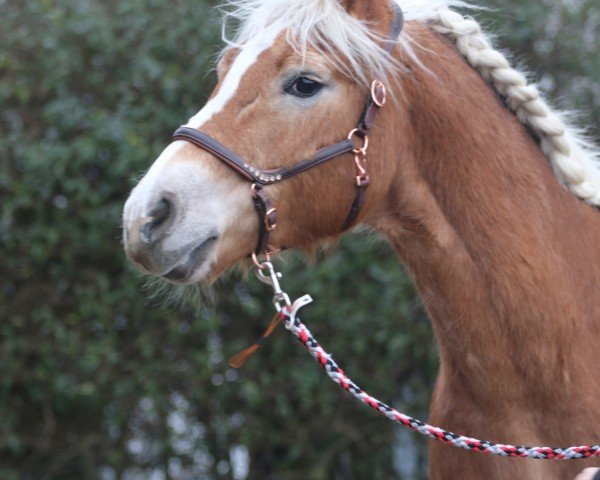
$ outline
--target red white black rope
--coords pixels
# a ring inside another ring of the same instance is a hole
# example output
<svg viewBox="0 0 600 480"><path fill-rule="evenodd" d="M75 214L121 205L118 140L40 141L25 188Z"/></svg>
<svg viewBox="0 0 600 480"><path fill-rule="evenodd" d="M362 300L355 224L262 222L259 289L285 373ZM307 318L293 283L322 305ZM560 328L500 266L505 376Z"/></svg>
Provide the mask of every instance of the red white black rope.
<svg viewBox="0 0 600 480"><path fill-rule="evenodd" d="M450 445L468 450L507 457L520 457L540 459L552 459L561 460L600 457L600 445L586 446L574 446L566 448L537 447L517 446L499 444L460 435L427 424L402 413L371 396L350 380L329 354L322 348L312 335L310 331L300 320L297 316L298 311L312 301L308 295L300 298L290 306L283 306L279 314L279 319L284 322L286 328L293 333L315 359L325 370L331 379L360 401L368 405L391 420L428 437Z"/></svg>

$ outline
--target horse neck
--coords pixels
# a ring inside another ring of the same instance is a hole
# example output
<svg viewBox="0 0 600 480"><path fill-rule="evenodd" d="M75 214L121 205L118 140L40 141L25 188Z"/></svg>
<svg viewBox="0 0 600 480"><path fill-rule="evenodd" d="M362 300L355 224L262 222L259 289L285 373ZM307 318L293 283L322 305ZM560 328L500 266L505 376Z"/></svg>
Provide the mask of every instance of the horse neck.
<svg viewBox="0 0 600 480"><path fill-rule="evenodd" d="M594 238L600 237L600 214L571 195L558 182L533 137L503 105L489 86L470 68L449 43L430 33L418 36L424 48L420 57L430 73L415 65L411 74L402 78L403 95L409 103L407 119L387 123L394 128L402 128L402 135L388 133L385 138L400 138L411 147L396 146L403 157L392 162L403 167L397 172L385 209L372 223L389 238L412 274L434 325L442 360L442 376L451 374L467 383L472 394L488 401L492 397L531 395L530 386L542 396L561 382L573 381L574 369L595 356L593 345L573 329L573 325L600 317L599 297L600 249ZM571 347L577 342L577 353Z"/></svg>

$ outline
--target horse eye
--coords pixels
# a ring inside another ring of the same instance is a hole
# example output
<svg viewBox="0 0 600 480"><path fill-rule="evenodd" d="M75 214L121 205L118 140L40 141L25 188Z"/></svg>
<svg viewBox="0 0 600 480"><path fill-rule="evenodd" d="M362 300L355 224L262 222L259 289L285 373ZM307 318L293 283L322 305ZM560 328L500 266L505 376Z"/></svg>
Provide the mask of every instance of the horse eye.
<svg viewBox="0 0 600 480"><path fill-rule="evenodd" d="M324 85L314 80L304 76L299 76L290 83L284 89L286 93L302 98L310 97L316 94Z"/></svg>

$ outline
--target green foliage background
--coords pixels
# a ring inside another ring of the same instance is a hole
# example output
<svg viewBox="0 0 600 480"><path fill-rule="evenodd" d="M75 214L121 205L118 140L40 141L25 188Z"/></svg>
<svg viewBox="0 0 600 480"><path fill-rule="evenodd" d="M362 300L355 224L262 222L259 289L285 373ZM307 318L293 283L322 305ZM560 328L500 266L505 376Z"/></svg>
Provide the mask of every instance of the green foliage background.
<svg viewBox="0 0 600 480"><path fill-rule="evenodd" d="M0 0L0 479L24 479L360 479L423 478L426 464L425 442L411 434L405 434L340 393L297 345L280 331L241 372L230 370L225 359L251 343L271 315L268 291L251 278L230 275L197 307L170 304L127 265L120 244L119 224L122 205L137 178L168 142L171 130L200 108L215 81L211 69L220 43L218 14L206 0L31 0ZM309 290L318 301L304 317L327 347L338 354L348 370L374 393L417 416L425 416L437 363L431 329L410 281L381 239L357 236L344 239L336 250L309 267L299 256L288 256L286 286L293 295ZM484 5L498 9L477 14L500 36L500 42L539 75L539 79L560 106L581 109L583 123L597 135L600 122L600 40L597 34L600 14L597 0L570 2L511 0L487 0Z"/></svg>

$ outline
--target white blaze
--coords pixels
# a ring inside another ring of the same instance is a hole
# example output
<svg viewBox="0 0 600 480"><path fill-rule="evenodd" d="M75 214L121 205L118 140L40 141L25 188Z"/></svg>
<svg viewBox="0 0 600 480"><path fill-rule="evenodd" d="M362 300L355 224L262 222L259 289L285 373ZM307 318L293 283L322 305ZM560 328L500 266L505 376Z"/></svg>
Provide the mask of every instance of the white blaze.
<svg viewBox="0 0 600 480"><path fill-rule="evenodd" d="M273 29L267 29L263 35L253 39L245 45L235 59L230 69L222 83L216 96L209 100L201 110L189 120L186 126L192 128L199 128L216 114L219 113L234 96L244 75L253 64L261 53L271 47L279 32Z"/></svg>
<svg viewBox="0 0 600 480"><path fill-rule="evenodd" d="M134 232L163 197L174 199L176 215L169 229L177 234L167 233L160 243L160 255L173 255L173 267L187 259L190 251L207 237L222 234L228 224L234 221L231 216L239 211L240 202L248 200L232 193L217 179L210 177L215 174L201 162L176 161L181 156L183 148L190 145L183 141L175 141L168 146L155 161L144 177L132 191L125 205L123 219L124 227ZM224 109L234 97L242 79L248 70L256 61L260 54L272 46L280 31L276 29L265 29L263 33L244 45L221 84L218 93L199 112L190 119L186 126L193 128L199 128ZM194 281L202 277L209 269L216 256L216 248L188 280ZM188 208L194 205L201 205L201 208ZM228 216L222 212L229 212Z"/></svg>
<svg viewBox="0 0 600 480"><path fill-rule="evenodd" d="M272 46L280 31L273 29L266 29L264 33L246 44L237 55L216 96L209 100L201 110L189 120L186 126L193 128L199 128L223 109L234 96L244 75L255 62L260 54ZM174 185L161 185L169 183L166 169L172 159L176 158L181 148L185 145L185 141L175 141L164 150L132 192L125 206L124 221L134 221L141 216L147 216L157 200L154 194L168 186L171 189L177 190ZM185 190L186 186L181 184L180 189ZM200 170L204 170L201 166L197 166ZM203 172L198 172L200 177Z"/></svg>

